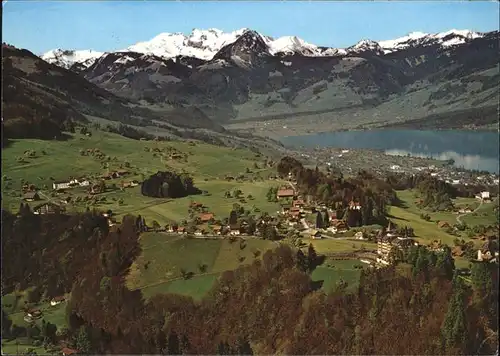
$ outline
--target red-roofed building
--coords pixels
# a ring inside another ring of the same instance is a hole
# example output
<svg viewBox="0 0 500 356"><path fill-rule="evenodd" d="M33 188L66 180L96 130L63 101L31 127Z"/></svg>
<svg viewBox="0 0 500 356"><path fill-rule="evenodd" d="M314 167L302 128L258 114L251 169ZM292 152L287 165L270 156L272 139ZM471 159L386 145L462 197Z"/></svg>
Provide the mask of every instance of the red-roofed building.
<svg viewBox="0 0 500 356"><path fill-rule="evenodd" d="M305 202L301 199L297 199L299 200L294 200L293 202L293 206L295 207L299 207L299 208L305 205Z"/></svg>
<svg viewBox="0 0 500 356"><path fill-rule="evenodd" d="M277 197L278 199L283 198L293 198L295 195L295 193L293 189L279 189L277 193Z"/></svg>

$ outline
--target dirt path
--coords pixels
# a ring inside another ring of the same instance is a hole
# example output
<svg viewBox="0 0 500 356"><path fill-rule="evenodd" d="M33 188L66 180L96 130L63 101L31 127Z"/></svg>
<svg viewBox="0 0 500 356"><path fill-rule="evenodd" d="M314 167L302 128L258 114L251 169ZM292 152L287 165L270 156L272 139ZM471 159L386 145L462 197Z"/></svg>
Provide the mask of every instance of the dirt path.
<svg viewBox="0 0 500 356"><path fill-rule="evenodd" d="M469 213L462 214L457 216L456 219L457 223L461 225L463 224L461 218L464 216L477 212L481 207L483 203L483 201L481 200L479 205L476 209Z"/></svg>

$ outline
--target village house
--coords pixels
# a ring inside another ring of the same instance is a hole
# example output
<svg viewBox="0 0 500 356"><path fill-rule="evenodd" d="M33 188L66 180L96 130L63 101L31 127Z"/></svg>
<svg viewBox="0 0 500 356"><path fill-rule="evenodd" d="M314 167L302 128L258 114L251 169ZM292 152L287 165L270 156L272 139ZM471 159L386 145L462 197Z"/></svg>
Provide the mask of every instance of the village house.
<svg viewBox="0 0 500 356"><path fill-rule="evenodd" d="M336 234L338 231L337 227L333 226L328 226L326 230L334 234Z"/></svg>
<svg viewBox="0 0 500 356"><path fill-rule="evenodd" d="M39 205L33 208L33 213L37 215L54 214L62 212L64 209L60 206L56 204L49 202L47 202Z"/></svg>
<svg viewBox="0 0 500 356"><path fill-rule="evenodd" d="M349 209L352 210L360 210L361 208L361 207L360 203L352 201L349 204Z"/></svg>
<svg viewBox="0 0 500 356"><path fill-rule="evenodd" d="M230 229L229 234L232 236L239 236L240 234L240 226L236 224L237 225L232 225L228 228Z"/></svg>
<svg viewBox="0 0 500 356"><path fill-rule="evenodd" d="M181 226L177 228L177 233L180 234L186 234L187 232L185 228L186 227Z"/></svg>
<svg viewBox="0 0 500 356"><path fill-rule="evenodd" d="M102 185L97 183L95 184L93 184L88 190L89 193L93 195L96 194L102 193Z"/></svg>
<svg viewBox="0 0 500 356"><path fill-rule="evenodd" d="M70 182L68 181L54 181L52 187L53 185L53 190L61 190L68 189L70 186Z"/></svg>
<svg viewBox="0 0 500 356"><path fill-rule="evenodd" d="M322 239L322 237L320 231L314 229L312 230L311 230L310 234L310 238L313 239Z"/></svg>
<svg viewBox="0 0 500 356"><path fill-rule="evenodd" d="M38 309L31 309L26 312L26 316L32 319L37 319L41 317L42 316L42 312Z"/></svg>
<svg viewBox="0 0 500 356"><path fill-rule="evenodd" d="M305 203L302 199L298 199L293 201L293 206L298 208L302 208L305 204Z"/></svg>
<svg viewBox="0 0 500 356"><path fill-rule="evenodd" d="M293 189L279 189L277 193L277 199L292 198L295 196L295 193Z"/></svg>
<svg viewBox="0 0 500 356"><path fill-rule="evenodd" d="M128 188L131 187L131 183L127 181L122 181L120 184L122 189Z"/></svg>
<svg viewBox="0 0 500 356"><path fill-rule="evenodd" d="M484 191L477 194L476 193L476 198L484 202L489 201L490 199L490 195L489 191Z"/></svg>
<svg viewBox="0 0 500 356"><path fill-rule="evenodd" d="M54 298L50 301L50 305L52 306L55 306L60 304L66 300L67 299L63 296L59 296Z"/></svg>
<svg viewBox="0 0 500 356"><path fill-rule="evenodd" d="M115 172L116 173L118 177L122 177L129 174L130 172L128 170L120 169Z"/></svg>
<svg viewBox="0 0 500 356"><path fill-rule="evenodd" d="M169 233L173 233L175 231L173 226L171 225L167 225L169 224L165 225L165 231Z"/></svg>
<svg viewBox="0 0 500 356"><path fill-rule="evenodd" d="M347 231L347 227L346 223L342 220L336 219L332 219L330 222L332 227L334 227L336 228L338 232L343 232Z"/></svg>
<svg viewBox="0 0 500 356"><path fill-rule="evenodd" d="M138 186L138 181L134 180L132 181L123 181L121 182L121 186L124 190L126 188Z"/></svg>
<svg viewBox="0 0 500 356"><path fill-rule="evenodd" d="M285 214L289 212L292 206L291 204L282 204L282 214L283 212Z"/></svg>
<svg viewBox="0 0 500 356"><path fill-rule="evenodd" d="M28 192L23 195L23 200L30 202L35 201L41 200L40 199L40 197L38 193L36 192Z"/></svg>
<svg viewBox="0 0 500 356"><path fill-rule="evenodd" d="M448 222L444 221L439 221L438 223L438 227L441 228L450 228L450 224Z"/></svg>
<svg viewBox="0 0 500 356"><path fill-rule="evenodd" d="M194 232L194 235L197 236L202 236L203 234L202 230L198 230Z"/></svg>
<svg viewBox="0 0 500 356"><path fill-rule="evenodd" d="M477 261L496 262L498 261L498 254L499 256L497 242L494 240L490 240L486 242L485 242L481 248L477 250Z"/></svg>
<svg viewBox="0 0 500 356"><path fill-rule="evenodd" d="M428 250L436 252L442 252L444 251L442 242L440 241L442 240L434 240L427 245Z"/></svg>
<svg viewBox="0 0 500 356"><path fill-rule="evenodd" d="M204 223L208 222L214 219L214 214L212 213L203 213L199 215L200 220Z"/></svg>
<svg viewBox="0 0 500 356"><path fill-rule="evenodd" d="M195 209L199 209L203 208L203 204L201 203L195 202L191 202L189 206L191 208Z"/></svg>
<svg viewBox="0 0 500 356"><path fill-rule="evenodd" d="M213 233L216 235L221 235L222 230L222 226L218 225L213 225L215 226L212 226Z"/></svg>
<svg viewBox="0 0 500 356"><path fill-rule="evenodd" d="M359 231L355 233L354 238L359 240L363 240L364 239L364 235L362 231Z"/></svg>

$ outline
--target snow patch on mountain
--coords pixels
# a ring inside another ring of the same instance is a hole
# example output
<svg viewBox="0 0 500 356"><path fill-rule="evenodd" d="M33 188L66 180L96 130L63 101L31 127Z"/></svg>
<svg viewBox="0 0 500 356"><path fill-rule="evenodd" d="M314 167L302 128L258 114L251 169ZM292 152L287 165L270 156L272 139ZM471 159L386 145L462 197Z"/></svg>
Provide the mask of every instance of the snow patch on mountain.
<svg viewBox="0 0 500 356"><path fill-rule="evenodd" d="M64 68L69 69L73 64L78 63L82 65L87 68L95 62L95 60L102 56L105 53L92 50L68 50L56 49L47 52L41 55L41 58L47 62L51 63Z"/></svg>
<svg viewBox="0 0 500 356"><path fill-rule="evenodd" d="M128 51L151 54L165 58L173 58L179 56L185 56L199 58L205 60L209 60L225 45L235 42L247 29L244 28L239 30L227 33L217 29L212 29L204 30L194 29L191 34L187 36L181 33L164 33L160 34L149 41L141 42L127 48L125 51Z"/></svg>
<svg viewBox="0 0 500 356"><path fill-rule="evenodd" d="M317 56L321 55L321 51L318 46L308 43L301 39L295 36L284 36L276 39L267 38L266 45L268 45L270 54L274 55L278 53L293 54L297 53L308 56Z"/></svg>
<svg viewBox="0 0 500 356"><path fill-rule="evenodd" d="M473 39L482 37L484 34L468 30L459 30L453 29L448 31L440 33L431 34L420 32L413 32L403 37L391 40L379 41L378 43L386 54L392 52L406 49L411 47L418 46L439 45L446 48L447 47L463 44Z"/></svg>

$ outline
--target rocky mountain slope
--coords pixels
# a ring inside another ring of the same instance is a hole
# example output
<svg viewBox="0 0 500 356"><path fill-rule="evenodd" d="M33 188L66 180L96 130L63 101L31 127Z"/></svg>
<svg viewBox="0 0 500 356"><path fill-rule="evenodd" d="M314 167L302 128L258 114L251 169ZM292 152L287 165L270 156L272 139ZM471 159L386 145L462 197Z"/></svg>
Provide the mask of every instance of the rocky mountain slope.
<svg viewBox="0 0 500 356"><path fill-rule="evenodd" d="M104 54L94 61L74 62L70 67L91 82L119 96L159 108L192 106L200 109L213 120L225 124L244 121L294 118L306 116L334 124L340 122L349 124L345 128L365 125L373 127L428 117L434 115L497 105L500 76L498 70L498 31L486 33L454 30L436 34L415 33L390 41L363 40L346 49L325 48L313 45L295 37L271 38L251 30L243 29L227 34L214 30L203 31L195 30L188 36L177 34L162 34L149 41L132 46L123 51ZM485 122L497 120L488 114Z"/></svg>
<svg viewBox="0 0 500 356"><path fill-rule="evenodd" d="M197 139L213 143L232 146L265 147L272 149L280 149L280 145L275 142L226 131L223 127L209 119L201 110L191 107L174 107L162 110L144 106L132 100L117 96L106 90L95 85L76 73L46 62L32 53L9 45L2 45L2 72L3 89L2 106L2 130L5 138L35 138L50 139L62 137L62 131L67 131L75 123L88 124L92 122L117 127L121 124L149 135Z"/></svg>

